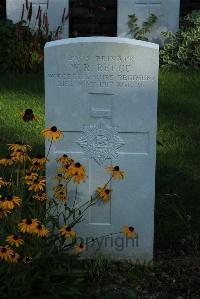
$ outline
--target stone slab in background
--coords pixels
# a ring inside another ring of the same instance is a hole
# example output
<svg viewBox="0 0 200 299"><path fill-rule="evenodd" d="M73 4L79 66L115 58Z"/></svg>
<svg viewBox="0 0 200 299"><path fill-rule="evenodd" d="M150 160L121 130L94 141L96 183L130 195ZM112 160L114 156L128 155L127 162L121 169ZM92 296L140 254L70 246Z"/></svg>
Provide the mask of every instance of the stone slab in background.
<svg viewBox="0 0 200 299"><path fill-rule="evenodd" d="M89 178L78 190L79 204L85 203L95 191L97 187L103 185L108 177L104 168L111 164L120 166L125 172L125 179L121 181L113 181L110 187L113 191L111 201L106 204L100 203L88 210L85 220L78 226L78 234L85 239L122 231L123 225L134 226L138 233L138 237L133 242L120 235L116 235L109 239L100 238L99 244L89 249L89 256L93 255L100 246L102 253L116 259L151 260L153 255L155 177L157 106L157 93L159 53L158 45L129 39L109 37L93 37L62 40L45 44L45 93L46 123L47 127L55 125L64 131L64 138L54 144L50 157L51 161L60 155L67 154L86 166ZM49 177L55 176L56 162L51 162L47 168L48 188L53 187ZM73 195L72 189L69 194Z"/></svg>

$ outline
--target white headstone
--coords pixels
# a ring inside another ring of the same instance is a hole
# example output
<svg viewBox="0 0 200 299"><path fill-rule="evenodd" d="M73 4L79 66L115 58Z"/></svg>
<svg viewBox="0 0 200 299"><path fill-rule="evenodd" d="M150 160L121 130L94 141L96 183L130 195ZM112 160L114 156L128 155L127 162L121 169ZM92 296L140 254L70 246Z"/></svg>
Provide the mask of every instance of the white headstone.
<svg viewBox="0 0 200 299"><path fill-rule="evenodd" d="M129 30L127 23L129 19L128 16L129 15L135 14L138 19L138 25L141 26L144 21L146 21L150 14L153 14L157 16L157 21L153 27L149 36L149 40L157 41L161 41L160 33L167 30L175 32L178 30L179 26L180 2L180 0L122 0L118 0L118 27L117 25L118 31L118 36L123 37L127 37Z"/></svg>
<svg viewBox="0 0 200 299"><path fill-rule="evenodd" d="M46 123L47 127L55 125L64 131L64 138L54 143L52 152L50 156L51 160L66 153L86 166L88 177L87 183L82 183L78 193L81 204L89 199L98 186L102 186L109 177L104 168L109 165L118 165L125 173L125 179L120 181L111 181L112 197L110 202L106 204L101 203L89 209L85 217L85 221L81 223L78 229L79 235L85 239L98 237L122 230L123 225L134 226L139 236L134 241L128 240L121 234L99 239L99 243L88 251L91 255L99 246L102 253L114 258L150 260L153 254L155 169L156 147L157 97L159 50L156 44L123 38L101 37L89 37L63 40L47 43L45 47L45 75ZM52 162L47 168L48 185L50 185L50 177L54 176L56 164Z"/></svg>

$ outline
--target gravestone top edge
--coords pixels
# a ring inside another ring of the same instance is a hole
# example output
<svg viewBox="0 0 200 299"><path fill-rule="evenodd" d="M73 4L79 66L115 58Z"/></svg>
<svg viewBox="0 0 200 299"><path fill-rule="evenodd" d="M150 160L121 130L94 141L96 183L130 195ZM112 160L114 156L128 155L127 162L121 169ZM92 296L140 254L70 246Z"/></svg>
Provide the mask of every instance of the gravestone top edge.
<svg viewBox="0 0 200 299"><path fill-rule="evenodd" d="M70 38L64 39L48 42L45 45L45 49L50 47L66 45L70 44L91 43L107 43L126 44L138 46L142 46L147 48L151 48L157 50L159 50L159 46L158 44L139 40L126 38L116 37L109 37L95 36L93 37L86 37Z"/></svg>

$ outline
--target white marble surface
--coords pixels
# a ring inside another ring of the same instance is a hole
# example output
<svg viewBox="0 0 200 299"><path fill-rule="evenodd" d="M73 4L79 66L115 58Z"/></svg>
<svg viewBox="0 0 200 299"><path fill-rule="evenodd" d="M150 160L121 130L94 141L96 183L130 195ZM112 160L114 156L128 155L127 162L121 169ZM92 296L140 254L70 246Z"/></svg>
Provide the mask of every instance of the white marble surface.
<svg viewBox="0 0 200 299"><path fill-rule="evenodd" d="M149 36L149 40L152 41L162 43L162 38L159 33L163 31L169 30L174 32L178 30L179 24L180 4L180 0L118 0L118 36L123 37L127 37L127 34L129 31L127 23L129 19L128 15L136 14L138 20L138 24L140 27L142 23L147 20L147 19L150 14L155 14L158 18L157 22L155 23Z"/></svg>
<svg viewBox="0 0 200 299"><path fill-rule="evenodd" d="M109 176L105 172L104 167L111 164L112 156L114 165L119 165L125 172L125 179L120 181L113 181L111 185L112 193L111 201L105 205L101 203L90 209L86 215L85 220L78 228L78 232L84 239L108 234L121 231L123 225L134 226L139 236L134 242L125 240L121 235L116 235L109 239L100 238L99 244L87 251L91 257L99 246L102 253L116 259L151 260L153 255L154 217L156 143L158 74L159 52L158 45L124 38L93 37L62 40L45 44L45 91L46 123L47 127L55 125L64 131L64 138L54 144L50 158L53 159L62 154L67 154L86 166L89 178L86 183L81 184L78 195L81 203L87 200L94 192L97 186L101 186ZM55 163L48 164L47 173L48 178L54 175ZM47 186L51 185L49 178Z"/></svg>

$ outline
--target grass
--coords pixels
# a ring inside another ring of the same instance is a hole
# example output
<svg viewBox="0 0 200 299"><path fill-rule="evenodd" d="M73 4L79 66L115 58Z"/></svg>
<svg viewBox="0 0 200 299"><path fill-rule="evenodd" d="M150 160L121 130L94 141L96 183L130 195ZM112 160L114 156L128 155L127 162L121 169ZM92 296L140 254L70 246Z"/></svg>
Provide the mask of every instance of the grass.
<svg viewBox="0 0 200 299"><path fill-rule="evenodd" d="M200 233L200 220L199 216L200 212L199 197L200 165L200 126L199 122L200 108L200 74L194 71L170 71L166 72L161 70L159 80L158 123L157 173L156 176L156 215L155 238L156 248L167 248L172 246L187 235L193 233ZM38 134L44 127L44 97L43 76L36 74L5 74L0 76L0 154L5 156L7 149L5 145L25 138L25 142L31 139L34 153L44 152L44 139ZM27 108L32 108L34 112L39 118L38 122L30 123L25 123L19 120L19 114Z"/></svg>

